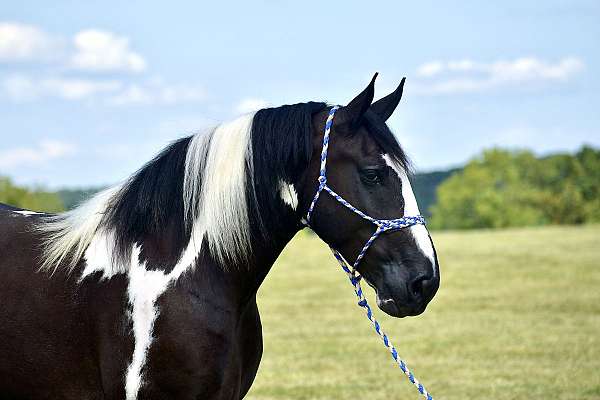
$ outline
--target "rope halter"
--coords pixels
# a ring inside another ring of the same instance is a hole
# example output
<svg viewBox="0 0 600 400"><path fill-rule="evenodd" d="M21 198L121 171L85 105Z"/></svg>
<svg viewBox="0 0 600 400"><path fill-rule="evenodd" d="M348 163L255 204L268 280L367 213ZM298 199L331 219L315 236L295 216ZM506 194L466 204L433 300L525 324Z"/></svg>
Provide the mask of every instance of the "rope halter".
<svg viewBox="0 0 600 400"><path fill-rule="evenodd" d="M425 218L420 215L403 217L395 219L378 219L371 217L351 204L327 185L326 166L331 130L335 113L341 106L335 106L330 109L325 126L320 164L320 173L318 179L318 188L306 214L303 224L310 228L311 217L317 202L322 192L327 192L336 200L362 218L374 224L377 228L362 248L355 260L350 267L339 251L330 246L334 256L348 277L354 288L358 301L358 305L364 309L367 317L400 368L410 381L426 399L433 400L431 396L408 368L405 362L399 358L398 354L388 337L382 330L380 325L373 316L372 310L367 301L360 285L361 276L356 269L372 244L382 233L395 231L419 224L425 225Z"/></svg>
<svg viewBox="0 0 600 400"><path fill-rule="evenodd" d="M351 204L327 185L326 167L330 136L333 120L336 112L341 106L333 106L329 112L325 127L320 164L320 174L318 178L318 187L314 197L309 207L305 220L303 221L306 226L309 226L312 214L321 193L325 191L330 194L333 198L352 211L364 219L371 222L377 227L375 231L365 244L356 259L352 265L352 269L355 270L371 245L378 238L381 233L395 231L418 224L426 225L424 217L420 215L414 216L406 216L395 219L377 219L369 216L365 213Z"/></svg>

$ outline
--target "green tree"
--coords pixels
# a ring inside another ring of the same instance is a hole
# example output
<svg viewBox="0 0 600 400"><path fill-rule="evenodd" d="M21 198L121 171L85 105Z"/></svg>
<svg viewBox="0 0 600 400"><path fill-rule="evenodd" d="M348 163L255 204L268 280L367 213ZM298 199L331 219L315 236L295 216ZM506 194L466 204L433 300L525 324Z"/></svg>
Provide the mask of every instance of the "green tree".
<svg viewBox="0 0 600 400"><path fill-rule="evenodd" d="M64 206L61 200L57 194L39 189L32 190L15 185L8 177L0 177L0 202L26 209L45 212L57 212L64 211Z"/></svg>
<svg viewBox="0 0 600 400"><path fill-rule="evenodd" d="M537 159L530 151L512 151L493 149L485 151L482 156L473 160L461 171L457 172L439 186L437 194L438 201L432 208L431 226L438 229L489 228L550 224L573 224L600 220L600 151L585 147L575 155L556 155Z"/></svg>
<svg viewBox="0 0 600 400"><path fill-rule="evenodd" d="M581 166L583 173L578 179L576 183L580 189L585 202L584 209L584 213L586 221L591 222L600 222L600 150L596 150L588 146L585 146L575 155Z"/></svg>

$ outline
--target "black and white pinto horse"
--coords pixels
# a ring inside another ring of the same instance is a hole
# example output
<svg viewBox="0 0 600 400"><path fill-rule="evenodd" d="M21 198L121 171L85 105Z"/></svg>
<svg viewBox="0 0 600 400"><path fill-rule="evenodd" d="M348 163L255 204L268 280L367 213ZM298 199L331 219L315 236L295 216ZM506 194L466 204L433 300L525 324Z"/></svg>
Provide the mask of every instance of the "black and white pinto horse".
<svg viewBox="0 0 600 400"><path fill-rule="evenodd" d="M329 107L324 103L312 102L265 109L221 125L207 132L175 141L121 185L105 190L72 211L54 216L0 205L0 399L243 399L256 375L262 353L262 332L255 294L281 251L299 230L316 189L323 130ZM392 93L373 104L374 81L335 116L328 161L328 182L347 200L377 219L420 214L408 178L408 163L404 153L385 122L400 101L403 83ZM376 291L379 308L396 317L421 314L438 289L439 273L435 251L425 226L417 225L381 236L368 251L358 270ZM339 250L347 260L353 260L375 228L329 196L322 195L311 218L311 226L322 240Z"/></svg>

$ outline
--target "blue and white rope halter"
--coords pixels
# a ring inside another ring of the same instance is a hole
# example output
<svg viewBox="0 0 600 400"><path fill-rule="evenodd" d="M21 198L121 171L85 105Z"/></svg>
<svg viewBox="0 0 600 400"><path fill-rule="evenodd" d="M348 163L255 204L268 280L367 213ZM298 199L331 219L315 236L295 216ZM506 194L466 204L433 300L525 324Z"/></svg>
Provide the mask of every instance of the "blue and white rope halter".
<svg viewBox="0 0 600 400"><path fill-rule="evenodd" d="M425 220L421 215L415 216L406 216L401 218L388 220L384 219L376 219L369 216L349 203L327 185L326 168L330 133L335 113L341 107L335 106L330 110L325 127L321 157L320 174L318 178L319 186L309 207L304 223L308 227L313 211L323 189L340 203L361 217L371 222L377 227L375 231L365 244L351 267L337 250L330 246L334 256L337 260L353 285L358 301L358 305L365 309L366 315L383 342L402 371L426 399L432 400L432 397L407 367L406 363L402 360L386 334L382 330L380 325L374 317L371 308L367 302L360 285L361 276L356 269L360 262L371 245L382 233L394 231L418 224L425 224Z"/></svg>

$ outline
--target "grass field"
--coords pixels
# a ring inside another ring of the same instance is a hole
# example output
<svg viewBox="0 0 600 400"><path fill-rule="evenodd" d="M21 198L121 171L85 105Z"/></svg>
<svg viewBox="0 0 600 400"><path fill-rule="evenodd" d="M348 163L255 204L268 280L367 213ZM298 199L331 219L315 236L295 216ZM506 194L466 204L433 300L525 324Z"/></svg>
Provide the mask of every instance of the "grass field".
<svg viewBox="0 0 600 400"><path fill-rule="evenodd" d="M470 399L479 398L502 399L600 399L600 226L534 228L496 231L434 232L433 236L441 263L442 286L424 315L399 320L385 316L377 308L376 315L407 363L436 399ZM248 399L420 399L420 395L395 365L359 308L350 285L324 245L314 236L302 232L281 256L259 293L259 305L262 315L265 346L262 364ZM374 306L374 294L369 290L368 298Z"/></svg>

